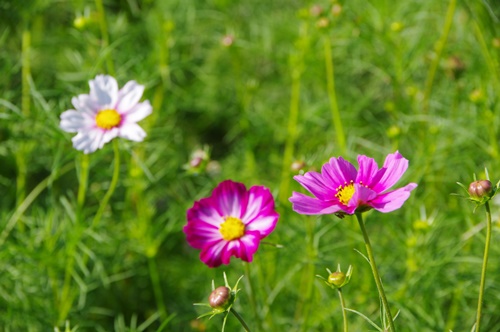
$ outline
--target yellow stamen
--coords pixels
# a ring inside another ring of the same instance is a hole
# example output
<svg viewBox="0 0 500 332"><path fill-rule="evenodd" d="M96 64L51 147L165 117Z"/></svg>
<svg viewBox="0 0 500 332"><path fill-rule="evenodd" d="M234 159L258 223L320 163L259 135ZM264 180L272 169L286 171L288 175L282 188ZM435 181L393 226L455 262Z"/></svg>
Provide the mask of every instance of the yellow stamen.
<svg viewBox="0 0 500 332"><path fill-rule="evenodd" d="M220 232L224 240L229 241L240 238L245 234L245 225L240 219L235 217L230 216L225 218L225 220L220 226L219 232Z"/></svg>
<svg viewBox="0 0 500 332"><path fill-rule="evenodd" d="M337 188L337 192L335 196L342 204L347 205L354 194L355 192L354 182L351 180L349 184L345 183Z"/></svg>
<svg viewBox="0 0 500 332"><path fill-rule="evenodd" d="M103 129L108 130L113 128L119 125L121 121L121 116L116 110L112 109L106 109L101 111L97 114L97 115L95 119L97 126Z"/></svg>

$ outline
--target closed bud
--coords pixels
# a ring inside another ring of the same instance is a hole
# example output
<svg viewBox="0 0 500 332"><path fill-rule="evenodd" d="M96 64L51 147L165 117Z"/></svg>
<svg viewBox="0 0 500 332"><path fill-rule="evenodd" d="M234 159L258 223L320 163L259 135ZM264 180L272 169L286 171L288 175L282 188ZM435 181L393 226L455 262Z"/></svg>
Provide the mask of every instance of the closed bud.
<svg viewBox="0 0 500 332"><path fill-rule="evenodd" d="M492 183L488 180L479 180L471 183L468 190L469 194L474 198L478 198L480 199L486 197L490 196L489 195L492 191Z"/></svg>
<svg viewBox="0 0 500 332"><path fill-rule="evenodd" d="M346 277L345 273L336 271L330 274L328 278L328 283L329 283L337 287L341 287L344 283L346 279Z"/></svg>
<svg viewBox="0 0 500 332"><path fill-rule="evenodd" d="M231 303L231 298L232 296L231 291L228 287L224 286L221 286L212 291L212 292L209 296L209 304L212 308L217 309L227 309L227 308Z"/></svg>

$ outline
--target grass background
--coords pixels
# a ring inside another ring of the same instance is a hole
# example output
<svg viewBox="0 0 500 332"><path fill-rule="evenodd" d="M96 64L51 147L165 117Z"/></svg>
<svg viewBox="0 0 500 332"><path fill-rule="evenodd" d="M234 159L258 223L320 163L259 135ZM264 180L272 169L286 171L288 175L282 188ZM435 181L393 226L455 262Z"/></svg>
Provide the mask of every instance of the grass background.
<svg viewBox="0 0 500 332"><path fill-rule="evenodd" d="M355 267L351 283L343 289L347 305L378 322L379 302L369 266L354 249L365 252L361 232L352 216L341 220L333 216L309 217L294 213L288 200L293 190L302 190L291 178L297 171L289 168L293 161L305 161L304 171L317 169L332 156L340 155L354 163L358 154L367 154L382 163L387 154L399 150L411 163L401 183L415 182L419 185L402 209L389 214L366 213L367 227L392 309L401 310L395 325L402 331L470 331L474 323L485 234L482 208L474 214L472 204L449 194L461 191L456 182L470 183L474 173L483 178L486 166L494 183L500 178L498 94L500 83L498 63L500 53L499 10L493 1L470 3L463 1L322 1L136 0L94 1L0 1L0 246L0 326L2 331L50 331L56 327L82 331L220 331L222 318L195 320L204 310L192 303L206 302L213 278L219 286L225 271L231 284L244 274L236 307L254 331L340 331L342 322L337 295L314 276L340 264L345 272L349 264ZM197 199L207 196L219 181L230 178L248 185L268 185L276 198L281 221L267 241L284 245L281 249L262 244L251 265L233 259L230 265L211 270L199 261L197 252L186 244L182 229L186 211ZM84 157L71 147L70 135L59 129L59 115L71 106L71 97L88 91L88 80L102 73L114 75L121 86L133 79L146 86L144 97L152 102L154 113L140 123L149 135L142 144L118 140L121 159L119 184L98 226L89 226L110 183L113 170L112 143L89 156L90 171L83 212L77 211L77 194ZM486 285L483 331L500 331L499 246L497 203L492 206L495 224ZM191 172L185 168L194 150L205 147L210 150L212 171ZM362 317L348 313L351 331L374 330ZM229 316L227 331L240 330L235 319ZM320 5L322 13L316 16L312 5ZM332 120L338 107L341 122Z"/></svg>

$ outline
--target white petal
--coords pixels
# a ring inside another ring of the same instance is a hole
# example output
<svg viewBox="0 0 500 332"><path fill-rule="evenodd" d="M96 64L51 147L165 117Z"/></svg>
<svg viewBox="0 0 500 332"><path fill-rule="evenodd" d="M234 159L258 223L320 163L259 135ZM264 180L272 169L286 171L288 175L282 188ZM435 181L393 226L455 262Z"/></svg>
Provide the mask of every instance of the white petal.
<svg viewBox="0 0 500 332"><path fill-rule="evenodd" d="M137 105L131 109L126 113L124 114L125 118L126 123L134 123L139 121L150 115L152 112L152 107L148 100L147 101L137 104Z"/></svg>
<svg viewBox="0 0 500 332"><path fill-rule="evenodd" d="M61 114L60 128L67 132L76 132L81 129L85 126L85 122L83 117L81 113L76 111L77 110L67 110Z"/></svg>
<svg viewBox="0 0 500 332"><path fill-rule="evenodd" d="M89 80L90 92L90 97L99 105L100 109L114 109L118 98L118 85L116 79L108 75L99 75L93 80Z"/></svg>
<svg viewBox="0 0 500 332"><path fill-rule="evenodd" d="M126 123L120 127L120 132L119 136L130 140L139 142L143 140L146 136L146 134L144 130L138 125L134 123Z"/></svg>
<svg viewBox="0 0 500 332"><path fill-rule="evenodd" d="M144 86L139 84L135 81L128 81L125 85L118 93L118 103L116 109L121 113L126 113L133 108L139 101L144 91Z"/></svg>
<svg viewBox="0 0 500 332"><path fill-rule="evenodd" d="M81 95L72 98L72 103L77 111L91 115L95 115L99 110L99 106L93 101L89 95L85 94L81 94Z"/></svg>

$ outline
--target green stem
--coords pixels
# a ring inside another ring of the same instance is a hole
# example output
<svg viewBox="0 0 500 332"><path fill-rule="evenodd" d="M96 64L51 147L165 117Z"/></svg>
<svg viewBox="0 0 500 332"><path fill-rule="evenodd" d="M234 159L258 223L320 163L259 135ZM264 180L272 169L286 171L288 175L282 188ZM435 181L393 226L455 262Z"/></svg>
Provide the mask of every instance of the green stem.
<svg viewBox="0 0 500 332"><path fill-rule="evenodd" d="M96 7L98 15L99 24L101 32L102 41L102 45L104 49L107 68L109 73L114 76L114 65L110 56L109 56L107 48L109 47L109 38L107 25L105 16L105 12L102 0L95 0Z"/></svg>
<svg viewBox="0 0 500 332"><path fill-rule="evenodd" d="M245 331L250 332L250 330L248 326L242 317L237 312L237 311L232 308L231 307L230 311L238 320L241 324Z"/></svg>
<svg viewBox="0 0 500 332"><path fill-rule="evenodd" d="M393 319L385 293L383 286L376 264L371 245L365 226L361 213L355 213L361 230L363 235L366 248L369 260L370 265L381 300L389 322L390 331L394 332L396 331Z"/></svg>
<svg viewBox="0 0 500 332"><path fill-rule="evenodd" d="M337 101L337 97L335 89L335 85L334 68L332 53L331 49L332 47L331 42L329 36L324 36L324 53L326 69L327 89L328 94L330 102L330 107L332 114L332 118L337 138L337 142L340 149L340 154L345 156L346 150L346 142L343 128L339 110Z"/></svg>
<svg viewBox="0 0 500 332"><path fill-rule="evenodd" d="M247 276L248 281L247 285L248 285L250 303L255 321L256 324L260 324L260 319L258 314L256 298L251 276L250 271L250 264L248 263L244 263L245 268L245 272Z"/></svg>
<svg viewBox="0 0 500 332"><path fill-rule="evenodd" d="M281 180L279 194L279 201L284 204L288 203L291 170L290 169L294 152L294 147L297 134L297 125L300 103L301 78L304 67L304 61L303 57L306 52L307 44L307 25L302 25L298 42L300 46L296 53L290 56L291 70L291 90L289 114L287 129L287 133L284 151L282 169Z"/></svg>
<svg viewBox="0 0 500 332"><path fill-rule="evenodd" d="M24 213L33 202L43 190L49 186L55 180L59 177L67 172L74 166L72 162L59 169L57 173L53 173L38 184L26 197L23 201L17 208L13 214L8 221L4 229L0 235L0 247L2 246L13 228Z"/></svg>
<svg viewBox="0 0 500 332"><path fill-rule="evenodd" d="M114 156L114 168L113 175L111 181L110 186L104 197L94 218L92 222L92 227L97 226L107 205L110 198L114 192L116 188L118 181L120 170L120 155L118 143L118 140L113 140Z"/></svg>
<svg viewBox="0 0 500 332"><path fill-rule="evenodd" d="M441 59L444 48L446 44L451 27L455 10L456 4L456 0L450 0L446 15L445 22L442 33L439 39L436 44L435 49L436 54L430 67L425 84L425 87L422 105L422 110L424 114L428 113L429 105L429 101L435 76L439 63Z"/></svg>
<svg viewBox="0 0 500 332"><path fill-rule="evenodd" d="M341 306L343 319L343 330L344 332L348 332L348 325L347 314L345 308L345 301L342 293L342 289L340 288L337 289Z"/></svg>
<svg viewBox="0 0 500 332"><path fill-rule="evenodd" d="M160 278L158 271L157 262L156 264L155 256L148 256L148 260L149 272L150 276L157 305L160 315L163 319L167 319L167 312L165 304L163 300L163 292L161 287Z"/></svg>
<svg viewBox="0 0 500 332"><path fill-rule="evenodd" d="M80 214L83 208L83 207L85 200L86 193L88 181L89 167L89 155L87 154L82 154L81 159L81 163L80 167L81 167L79 174L79 184L77 200L78 212L78 214Z"/></svg>
<svg viewBox="0 0 500 332"><path fill-rule="evenodd" d="M484 253L482 269L481 275L479 297L478 302L476 323L475 328L475 332L479 332L480 330L481 319L484 294L486 275L487 265L489 253L489 249L491 240L491 227L492 229L491 214L489 204L487 201L485 204L487 220L487 231L486 236Z"/></svg>

